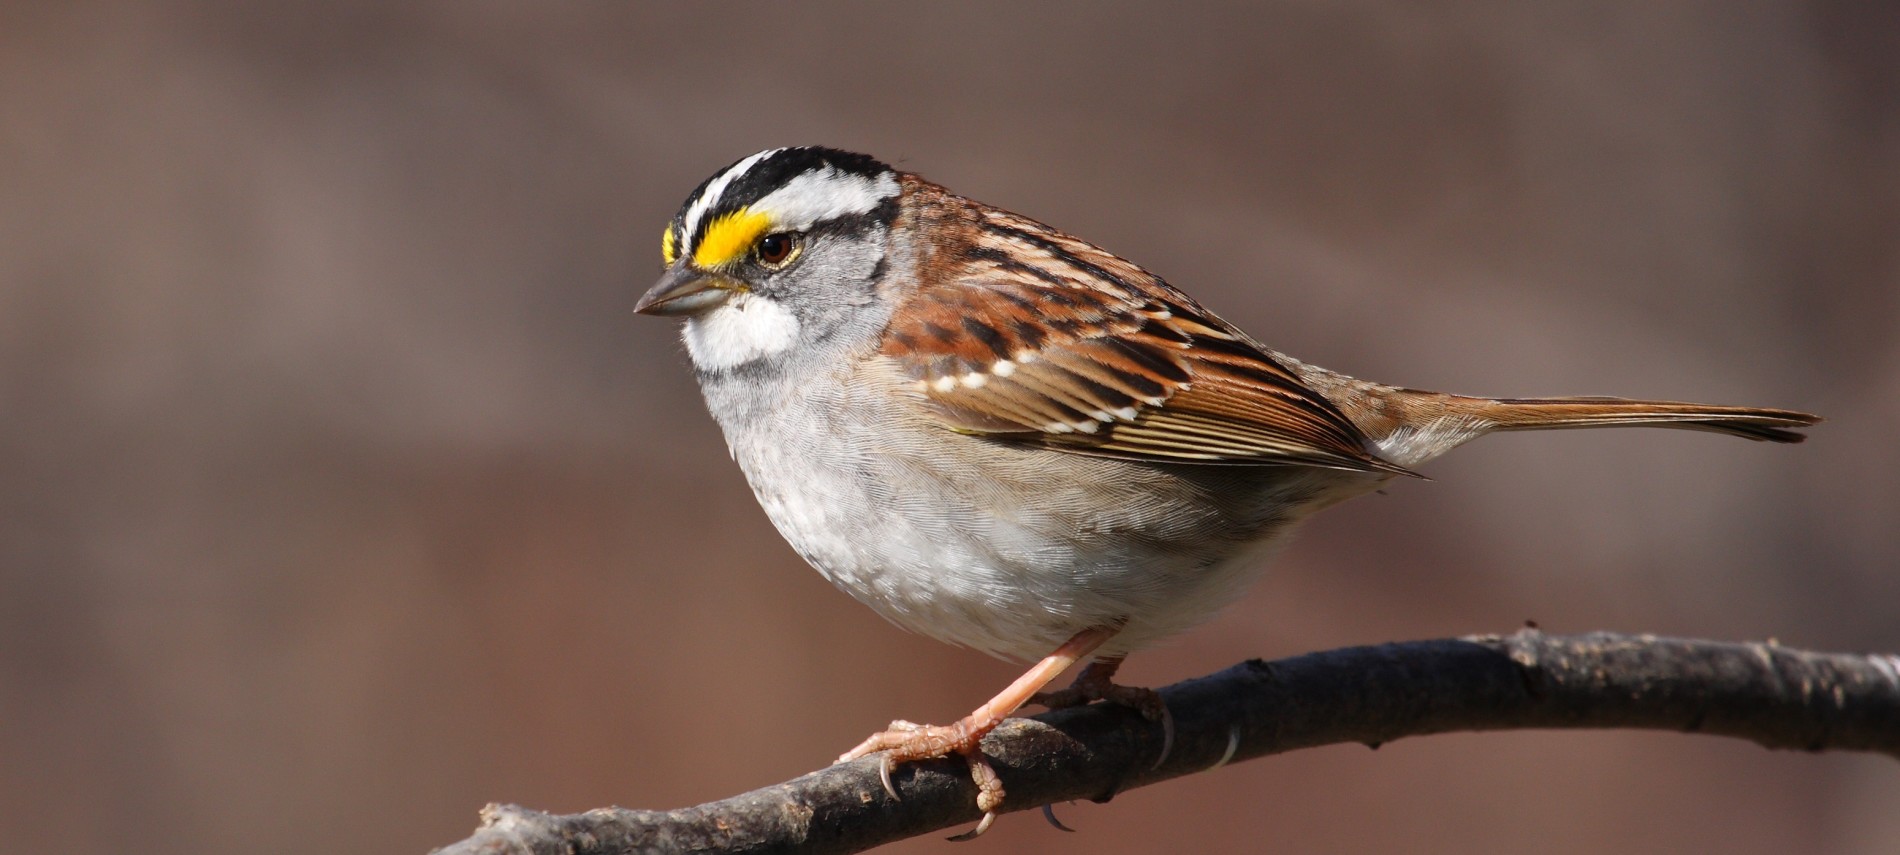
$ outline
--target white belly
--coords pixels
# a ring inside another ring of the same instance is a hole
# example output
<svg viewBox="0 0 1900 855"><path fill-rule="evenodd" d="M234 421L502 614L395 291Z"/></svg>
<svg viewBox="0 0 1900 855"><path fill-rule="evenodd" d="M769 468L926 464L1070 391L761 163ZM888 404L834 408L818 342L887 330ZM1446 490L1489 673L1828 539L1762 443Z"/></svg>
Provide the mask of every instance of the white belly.
<svg viewBox="0 0 1900 855"><path fill-rule="evenodd" d="M768 516L791 545L833 583L902 628L1017 661L1040 658L1083 628L1121 624L1122 631L1097 654L1108 657L1136 650L1203 622L1245 590L1276 546L1309 510L1376 487L1380 478L1296 467L1146 466L992 442L893 417L880 422L874 441L862 422L877 419L862 408L809 399L804 406L778 410L772 422L726 425L729 444Z"/></svg>

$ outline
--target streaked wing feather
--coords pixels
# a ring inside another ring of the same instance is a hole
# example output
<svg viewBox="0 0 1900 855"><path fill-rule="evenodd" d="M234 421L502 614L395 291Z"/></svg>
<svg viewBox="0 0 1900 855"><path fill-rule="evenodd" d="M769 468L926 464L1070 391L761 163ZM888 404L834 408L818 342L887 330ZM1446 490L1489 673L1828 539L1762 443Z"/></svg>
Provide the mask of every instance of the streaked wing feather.
<svg viewBox="0 0 1900 855"><path fill-rule="evenodd" d="M934 246L923 280L936 283L911 292L886 335L882 355L898 362L933 413L952 429L1075 452L1154 461L1226 464L1297 464L1371 471L1405 471L1375 455L1362 434L1338 409L1261 348L1154 276L1096 247L1017 216L948 196L940 204L966 205L979 225Z"/></svg>

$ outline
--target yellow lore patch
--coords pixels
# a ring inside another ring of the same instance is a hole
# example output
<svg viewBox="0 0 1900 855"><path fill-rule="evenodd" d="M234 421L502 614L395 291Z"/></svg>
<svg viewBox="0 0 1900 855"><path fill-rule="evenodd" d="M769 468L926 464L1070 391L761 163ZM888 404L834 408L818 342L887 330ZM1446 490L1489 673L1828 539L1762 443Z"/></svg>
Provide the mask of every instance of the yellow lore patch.
<svg viewBox="0 0 1900 855"><path fill-rule="evenodd" d="M705 230L704 237L693 251L693 264L703 269L714 268L736 260L750 250L754 243L770 228L770 218L765 214L742 208L712 221Z"/></svg>
<svg viewBox="0 0 1900 855"><path fill-rule="evenodd" d="M674 226L669 223L663 232L662 249L663 261L665 265L670 267L677 260L677 251Z"/></svg>

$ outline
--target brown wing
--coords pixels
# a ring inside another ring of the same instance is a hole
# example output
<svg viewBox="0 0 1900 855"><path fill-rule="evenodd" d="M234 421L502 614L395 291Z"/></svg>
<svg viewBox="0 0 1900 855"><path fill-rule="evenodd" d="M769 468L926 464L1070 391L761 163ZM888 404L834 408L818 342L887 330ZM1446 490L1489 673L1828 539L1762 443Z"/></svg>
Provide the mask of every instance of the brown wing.
<svg viewBox="0 0 1900 855"><path fill-rule="evenodd" d="M931 218L935 240L922 280L935 283L911 293L887 332L882 354L898 362L938 417L953 429L1077 452L1155 461L1224 464L1298 464L1358 470L1404 472L1373 454L1365 438L1337 408L1247 338L1151 274L1098 248L1032 221L948 195L933 204L967 206L961 217ZM974 228L943 228L975 218Z"/></svg>

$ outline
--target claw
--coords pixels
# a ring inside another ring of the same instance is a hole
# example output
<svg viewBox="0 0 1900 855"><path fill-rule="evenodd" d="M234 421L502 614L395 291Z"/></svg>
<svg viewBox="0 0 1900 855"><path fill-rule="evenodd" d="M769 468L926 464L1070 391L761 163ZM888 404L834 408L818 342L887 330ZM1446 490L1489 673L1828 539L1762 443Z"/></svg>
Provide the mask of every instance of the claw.
<svg viewBox="0 0 1900 855"><path fill-rule="evenodd" d="M1160 699L1158 694L1154 694L1154 699L1160 710L1160 722L1163 734L1163 743L1155 762L1150 766L1150 770L1158 769L1170 755L1175 741L1175 725L1171 712L1164 701Z"/></svg>
<svg viewBox="0 0 1900 855"><path fill-rule="evenodd" d="M987 831L994 822L997 814L993 811L985 813L976 827L966 832L946 838L949 842L963 842L975 839Z"/></svg>
<svg viewBox="0 0 1900 855"><path fill-rule="evenodd" d="M1005 795L1000 779L987 759L973 747L969 750L960 752L970 765L972 779L977 789L976 806L985 812L977 826L969 831L947 838L955 843L974 839L987 831L994 822Z"/></svg>
<svg viewBox="0 0 1900 855"><path fill-rule="evenodd" d="M1075 829L1069 827L1064 824L1056 817L1052 803L1042 805L1042 812L1047 822L1054 827L1065 832L1074 833Z"/></svg>
<svg viewBox="0 0 1900 855"><path fill-rule="evenodd" d="M885 754L880 758L879 771L880 780L884 789L894 802L901 800L892 782L891 773L894 764L889 755Z"/></svg>
<svg viewBox="0 0 1900 855"><path fill-rule="evenodd" d="M1236 753L1240 740L1240 730L1238 725L1232 725L1229 730L1227 745L1222 757L1206 771L1212 771L1220 768L1228 763Z"/></svg>
<svg viewBox="0 0 1900 855"><path fill-rule="evenodd" d="M986 832L994 822L1005 795L1000 779L986 758L978 751L974 749L963 753L970 764L972 777L977 789L976 806L985 813L974 829L946 839L955 842L972 840Z"/></svg>

